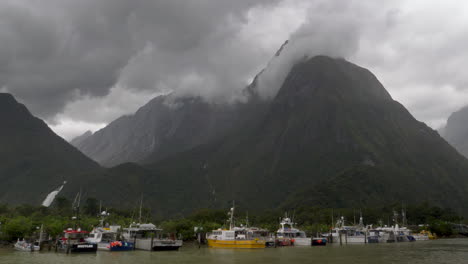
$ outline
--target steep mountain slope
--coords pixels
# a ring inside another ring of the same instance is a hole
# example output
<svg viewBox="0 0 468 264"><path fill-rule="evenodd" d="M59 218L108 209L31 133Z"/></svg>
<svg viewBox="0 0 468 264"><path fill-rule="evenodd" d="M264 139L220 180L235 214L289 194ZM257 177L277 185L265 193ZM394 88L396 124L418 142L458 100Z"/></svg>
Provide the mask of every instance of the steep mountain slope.
<svg viewBox="0 0 468 264"><path fill-rule="evenodd" d="M141 162L145 160L155 161L170 155L187 150L193 147L207 142L221 135L226 131L232 128L239 116L242 104L238 103L230 105L219 105L206 102L200 98L174 98L170 95L163 95L155 98L137 111L134 115L121 117L111 123L106 127L89 136L71 141L75 146L87 155L105 166L112 166L126 162Z"/></svg>
<svg viewBox="0 0 468 264"><path fill-rule="evenodd" d="M446 140L453 146L462 154L466 157L468 157L468 106L467 106L454 113L448 118L446 127L444 129L443 135Z"/></svg>
<svg viewBox="0 0 468 264"><path fill-rule="evenodd" d="M70 144L74 145L72 146L77 146L79 145L89 137L93 135L92 131L88 131L90 130L87 131L81 135L74 138L70 141Z"/></svg>
<svg viewBox="0 0 468 264"><path fill-rule="evenodd" d="M69 142L87 155L104 166L113 166L127 162L151 163L172 155L182 152L224 136L231 130L250 122L263 112L269 103L261 99L256 89L258 77L262 74L263 70L255 76L252 83L242 91L245 102L241 101L217 104L212 102L208 102L201 97L191 96L180 97L173 94L159 96L151 100L134 114L118 118L102 129L91 135L87 132ZM274 55L273 60L279 57L282 51L287 45L289 41L285 41L278 51Z"/></svg>
<svg viewBox="0 0 468 264"><path fill-rule="evenodd" d="M300 203L321 204L332 206L361 206L374 203L400 201L413 202L428 200L441 205L460 206L467 201L468 161L460 155L434 131L423 123L415 120L401 104L393 100L376 78L367 70L341 59L317 56L296 65L291 71L266 113L248 126L232 130L230 134L224 138L154 164L151 167L167 178L185 177L196 183L201 195L209 195L211 200L204 203L215 206L224 205L228 201L234 199L245 206L256 208L274 207L279 205L294 206Z"/></svg>
<svg viewBox="0 0 468 264"><path fill-rule="evenodd" d="M38 200L66 179L72 181L73 174L99 170L99 165L88 158L53 132L43 121L31 115L25 106L17 102L11 94L0 93L0 198L0 202L17 203L26 202L40 204Z"/></svg>

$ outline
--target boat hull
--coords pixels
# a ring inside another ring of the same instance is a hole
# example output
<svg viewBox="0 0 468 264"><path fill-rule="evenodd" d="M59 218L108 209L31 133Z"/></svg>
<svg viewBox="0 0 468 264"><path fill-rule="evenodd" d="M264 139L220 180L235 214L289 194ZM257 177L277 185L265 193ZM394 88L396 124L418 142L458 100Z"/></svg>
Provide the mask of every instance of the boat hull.
<svg viewBox="0 0 468 264"><path fill-rule="evenodd" d="M221 240L207 239L208 246L214 248L228 248L249 249L256 249L265 248L267 243L263 240Z"/></svg>
<svg viewBox="0 0 468 264"><path fill-rule="evenodd" d="M328 241L324 238L315 238L313 239L312 240L312 246L326 246L327 242Z"/></svg>
<svg viewBox="0 0 468 264"><path fill-rule="evenodd" d="M38 246L25 246L27 247L23 246L19 246L15 245L15 250L28 252L39 251L40 249L40 247Z"/></svg>
<svg viewBox="0 0 468 264"><path fill-rule="evenodd" d="M293 245L296 246L311 246L312 242L311 238L294 238L293 241Z"/></svg>
<svg viewBox="0 0 468 264"><path fill-rule="evenodd" d="M70 252L75 253L92 253L97 251L97 244L74 244L76 245L71 245L70 250Z"/></svg>
<svg viewBox="0 0 468 264"><path fill-rule="evenodd" d="M129 251L134 250L134 244L131 242L124 242L116 241L121 243L112 242L110 243L98 243L98 250L107 251Z"/></svg>
<svg viewBox="0 0 468 264"><path fill-rule="evenodd" d="M169 240L161 239L163 240L155 239L151 243L151 239L136 239L136 241L135 248L140 250L157 251L164 251L177 250L181 247L183 243L182 240Z"/></svg>

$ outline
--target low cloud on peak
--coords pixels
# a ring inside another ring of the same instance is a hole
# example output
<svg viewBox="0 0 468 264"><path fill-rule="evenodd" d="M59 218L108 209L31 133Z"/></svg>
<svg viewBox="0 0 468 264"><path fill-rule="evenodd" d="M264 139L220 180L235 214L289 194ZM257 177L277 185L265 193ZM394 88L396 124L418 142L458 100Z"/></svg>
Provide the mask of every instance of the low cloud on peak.
<svg viewBox="0 0 468 264"><path fill-rule="evenodd" d="M10 92L29 107L34 114L46 119L59 134L68 138L107 123L121 115L132 113L153 96L171 91L180 96L195 95L214 101L242 100L240 92L257 73L267 66L259 81L259 90L266 99L275 95L292 65L304 55L326 55L345 58L374 72L396 100L401 101L416 117L437 128L451 112L468 103L467 85L468 79L463 69L468 53L465 47L468 42L467 19L468 4L464 1L425 1L403 0L399 1L289 0L250 0L236 1L220 0L188 1L159 0L155 1L133 0L57 0L42 2L27 0L9 0L0 2L0 86L2 90ZM271 59L277 50L287 38L290 42L280 57ZM66 124L68 133L58 129Z"/></svg>

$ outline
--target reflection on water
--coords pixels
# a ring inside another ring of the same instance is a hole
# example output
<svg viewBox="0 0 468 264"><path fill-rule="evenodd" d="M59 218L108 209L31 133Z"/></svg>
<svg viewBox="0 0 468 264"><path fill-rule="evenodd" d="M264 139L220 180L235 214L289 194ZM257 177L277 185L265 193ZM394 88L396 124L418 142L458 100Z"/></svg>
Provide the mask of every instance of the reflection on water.
<svg viewBox="0 0 468 264"><path fill-rule="evenodd" d="M393 263L410 263L414 264L423 263L468 263L468 239L442 239L433 241L421 241L410 243L382 244L352 245L341 246L337 245L322 247L312 247L270 248L252 250L220 249L199 248L194 245L188 245L175 252L147 252L143 251L125 252L100 252L93 254L75 254L67 255L62 253L48 252L39 252L31 253L14 251L13 249L0 249L0 264L21 263L35 263L39 264L62 263L86 264L95 263L103 264L110 263L141 264L150 263L190 263L199 264L224 263L228 264L239 263L245 264L254 263L309 263L317 261L325 263L376 263L380 264Z"/></svg>

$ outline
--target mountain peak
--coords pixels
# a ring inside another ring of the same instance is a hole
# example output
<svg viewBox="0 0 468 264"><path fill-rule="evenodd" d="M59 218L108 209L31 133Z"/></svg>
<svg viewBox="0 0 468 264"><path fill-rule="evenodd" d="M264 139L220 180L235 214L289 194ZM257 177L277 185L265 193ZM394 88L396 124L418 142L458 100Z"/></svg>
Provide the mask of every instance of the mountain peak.
<svg viewBox="0 0 468 264"><path fill-rule="evenodd" d="M345 60L341 58L333 58L326 56L315 56L311 58L306 58L301 62L298 63L292 68L290 73L284 82L277 97L300 96L306 99L315 96L335 97L345 100L357 100L361 101L374 100L393 100L390 95L374 75L368 70Z"/></svg>

